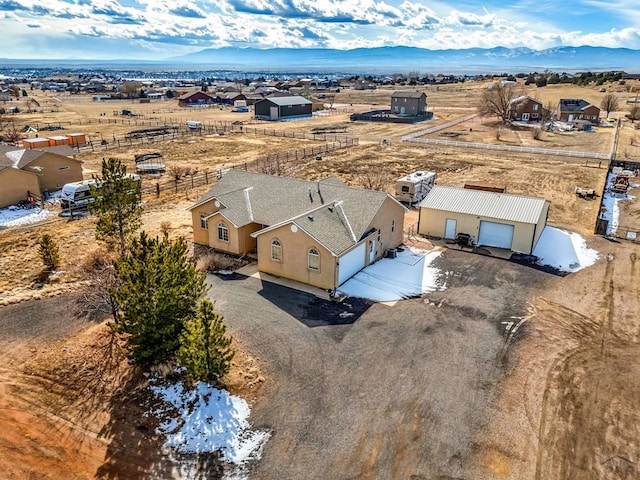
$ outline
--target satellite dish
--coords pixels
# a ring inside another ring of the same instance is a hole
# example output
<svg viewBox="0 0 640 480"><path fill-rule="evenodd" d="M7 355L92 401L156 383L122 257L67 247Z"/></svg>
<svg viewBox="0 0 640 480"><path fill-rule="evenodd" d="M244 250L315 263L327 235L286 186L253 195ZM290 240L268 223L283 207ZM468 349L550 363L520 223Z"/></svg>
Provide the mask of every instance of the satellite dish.
<svg viewBox="0 0 640 480"><path fill-rule="evenodd" d="M298 231L298 226L294 224L292 224L291 227L290 226L292 232L295 233Z"/></svg>

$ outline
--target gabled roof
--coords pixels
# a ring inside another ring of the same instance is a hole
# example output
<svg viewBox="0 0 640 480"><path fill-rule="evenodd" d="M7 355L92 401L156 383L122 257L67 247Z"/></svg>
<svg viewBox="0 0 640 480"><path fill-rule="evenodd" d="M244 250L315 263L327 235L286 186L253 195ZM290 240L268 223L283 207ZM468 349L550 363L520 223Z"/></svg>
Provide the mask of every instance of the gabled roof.
<svg viewBox="0 0 640 480"><path fill-rule="evenodd" d="M515 222L534 224L538 222L547 201L541 198L483 191L436 185L420 203L418 207L491 218Z"/></svg>
<svg viewBox="0 0 640 480"><path fill-rule="evenodd" d="M58 152L67 152L73 155L73 150L67 146L60 146L60 149L55 148L29 149L19 149L15 147L0 146L0 165L23 169L47 153L66 157L74 161L81 163L81 161L68 155L64 155ZM67 147L65 149L61 147Z"/></svg>
<svg viewBox="0 0 640 480"><path fill-rule="evenodd" d="M510 104L516 104L528 99L529 100L533 102L541 105L542 103L543 102L538 99L536 99L527 95L521 95L511 100Z"/></svg>
<svg viewBox="0 0 640 480"><path fill-rule="evenodd" d="M239 228L254 222L268 227L255 233L255 237L278 226L292 223L302 229L337 256L357 243L370 228L371 223L387 197L396 202L391 196L384 192L348 187L334 177L314 182L293 178L251 173L231 169L207 193L196 202L192 209L214 198L222 204L221 214Z"/></svg>
<svg viewBox="0 0 640 480"><path fill-rule="evenodd" d="M559 108L561 112L580 112L593 105L586 101L582 99L560 99L559 104Z"/></svg>
<svg viewBox="0 0 640 480"><path fill-rule="evenodd" d="M410 98L417 99L422 97L422 95L426 95L427 94L423 92L409 91L402 91L398 92L393 92L392 97L393 98L397 97L398 98Z"/></svg>
<svg viewBox="0 0 640 480"><path fill-rule="evenodd" d="M312 102L304 97L295 95L296 96L279 96L269 97L265 99L279 106L301 105L312 104Z"/></svg>
<svg viewBox="0 0 640 480"><path fill-rule="evenodd" d="M198 90L199 91L194 91L186 93L177 98L180 100L184 100L187 99L196 94L203 94L213 99L214 97L210 94L209 93L204 91Z"/></svg>

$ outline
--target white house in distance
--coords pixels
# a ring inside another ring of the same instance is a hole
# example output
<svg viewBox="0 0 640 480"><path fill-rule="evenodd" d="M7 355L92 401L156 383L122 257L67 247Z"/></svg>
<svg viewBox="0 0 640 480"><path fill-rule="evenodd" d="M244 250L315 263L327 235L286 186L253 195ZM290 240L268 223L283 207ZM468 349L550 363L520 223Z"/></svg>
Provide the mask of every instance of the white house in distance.
<svg viewBox="0 0 640 480"><path fill-rule="evenodd" d="M469 234L476 245L501 248L527 254L532 254L546 224L550 203L543 198L531 197L501 193L435 185L420 205L419 234L450 239L455 239L458 234Z"/></svg>

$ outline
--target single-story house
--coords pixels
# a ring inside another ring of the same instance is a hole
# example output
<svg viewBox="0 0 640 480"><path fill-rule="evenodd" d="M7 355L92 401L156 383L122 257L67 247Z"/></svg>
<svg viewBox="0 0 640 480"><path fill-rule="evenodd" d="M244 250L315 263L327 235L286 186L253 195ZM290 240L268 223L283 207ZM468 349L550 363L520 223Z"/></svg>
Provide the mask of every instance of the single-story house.
<svg viewBox="0 0 640 480"><path fill-rule="evenodd" d="M422 235L453 239L459 234L469 234L477 246L485 246L509 249L513 251L528 254L532 253L546 224L550 203L543 198L531 197L501 193L435 185L419 205L420 211L418 232Z"/></svg>
<svg viewBox="0 0 640 480"><path fill-rule="evenodd" d="M524 95L515 98L510 102L511 108L510 118L515 121L528 122L538 122L543 112L544 107L541 101L529 96Z"/></svg>
<svg viewBox="0 0 640 480"><path fill-rule="evenodd" d="M582 99L560 99L558 110L558 119L561 121L571 123L576 120L582 120L590 122L597 125L599 122L600 108L597 107Z"/></svg>
<svg viewBox="0 0 640 480"><path fill-rule="evenodd" d="M74 151L70 146L61 146L38 149L20 149L9 146L1 146L0 151L0 168L3 168L2 175L4 180L0 184L0 207L15 204L16 200L25 199L30 193L40 195L46 190L51 191L59 190L64 184L83 180L82 161L73 157ZM29 173L31 175L23 175L17 171ZM36 180L34 184L34 174Z"/></svg>
<svg viewBox="0 0 640 480"><path fill-rule="evenodd" d="M412 116L425 115L427 108L427 102L426 104L427 95L423 92L416 92L406 91L404 92L393 92L391 99L391 111L396 114Z"/></svg>
<svg viewBox="0 0 640 480"><path fill-rule="evenodd" d="M335 177L313 182L299 179L252 173L232 169L225 173L217 183L191 207L195 243L208 246L218 251L240 256L256 251L259 271L309 284L328 290L334 290L356 273L384 256L387 250L397 247L403 240L403 222L406 208L385 192L348 187Z"/></svg>
<svg viewBox="0 0 640 480"><path fill-rule="evenodd" d="M208 105L216 103L216 99L215 96L203 91L195 91L186 93L178 97L178 102L179 106L189 106Z"/></svg>
<svg viewBox="0 0 640 480"><path fill-rule="evenodd" d="M239 92L228 92L226 93L221 93L216 95L216 99L218 103L229 105L234 105L234 102L240 100L247 101L247 96Z"/></svg>
<svg viewBox="0 0 640 480"><path fill-rule="evenodd" d="M269 97L255 103L255 118L266 120L282 120L312 117L312 107L313 105L311 101L301 96L284 96L280 97Z"/></svg>

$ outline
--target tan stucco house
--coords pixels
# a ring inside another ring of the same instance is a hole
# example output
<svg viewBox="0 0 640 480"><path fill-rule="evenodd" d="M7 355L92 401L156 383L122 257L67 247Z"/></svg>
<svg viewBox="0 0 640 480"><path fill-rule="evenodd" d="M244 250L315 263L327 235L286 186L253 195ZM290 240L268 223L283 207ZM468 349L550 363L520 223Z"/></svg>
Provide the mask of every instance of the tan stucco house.
<svg viewBox="0 0 640 480"><path fill-rule="evenodd" d="M458 234L469 234L476 245L501 248L527 254L532 253L546 224L550 203L543 198L531 197L501 193L436 185L419 205L420 213L418 231L423 235L455 240Z"/></svg>
<svg viewBox="0 0 640 480"><path fill-rule="evenodd" d="M59 190L64 184L83 180L82 162L73 157L74 151L68 146L61 146L39 149L23 149L12 146L0 146L0 167L2 171L2 179L0 179L0 208L16 203L22 199L26 199L29 194L40 195L46 190L51 191Z"/></svg>
<svg viewBox="0 0 640 480"><path fill-rule="evenodd" d="M259 271L309 284L328 290L334 290L361 269L383 257L387 250L398 246L403 240L403 222L406 208L385 192L348 187L335 177L313 182L292 178L250 173L232 169L225 173L219 181L191 207L195 243L211 247L215 250L240 256L256 251Z"/></svg>

